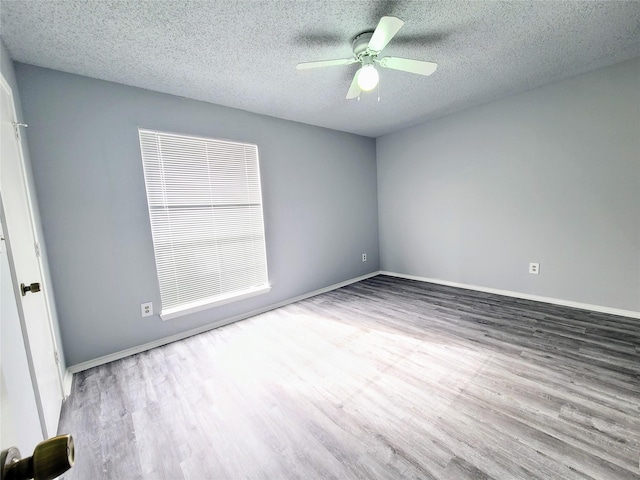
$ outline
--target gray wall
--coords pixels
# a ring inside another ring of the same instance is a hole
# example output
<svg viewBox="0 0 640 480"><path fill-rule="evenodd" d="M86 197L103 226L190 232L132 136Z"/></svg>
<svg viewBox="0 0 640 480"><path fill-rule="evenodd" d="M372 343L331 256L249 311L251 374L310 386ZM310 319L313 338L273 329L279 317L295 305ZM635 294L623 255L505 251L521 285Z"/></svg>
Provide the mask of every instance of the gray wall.
<svg viewBox="0 0 640 480"><path fill-rule="evenodd" d="M66 367L60 329L57 314L57 310L55 296L52 290L52 281L49 263L49 257L46 243L43 233L39 203L35 186L29 147L28 144L28 137L29 133L23 128L20 141L24 158L28 186L31 197L37 237L40 241L44 277L42 281L48 287L47 296L51 310L53 330L61 361L59 366L62 374L64 374ZM26 123L24 119L20 94L15 73L14 64L6 48L0 38L0 72L11 88L16 110L17 121Z"/></svg>
<svg viewBox="0 0 640 480"><path fill-rule="evenodd" d="M394 272L628 310L640 311L640 59L635 59L392 134L377 139L378 187L381 269ZM528 262L540 262L539 276L528 274Z"/></svg>
<svg viewBox="0 0 640 480"><path fill-rule="evenodd" d="M72 365L214 323L379 269L375 148L375 140L112 83L22 64L15 64L29 136L36 187L40 202L67 363ZM160 306L137 131L139 127L257 143L261 164L268 265L272 291L268 294L164 322L157 316L140 318L140 302L153 301L156 312ZM360 262L362 252L369 254L367 263Z"/></svg>

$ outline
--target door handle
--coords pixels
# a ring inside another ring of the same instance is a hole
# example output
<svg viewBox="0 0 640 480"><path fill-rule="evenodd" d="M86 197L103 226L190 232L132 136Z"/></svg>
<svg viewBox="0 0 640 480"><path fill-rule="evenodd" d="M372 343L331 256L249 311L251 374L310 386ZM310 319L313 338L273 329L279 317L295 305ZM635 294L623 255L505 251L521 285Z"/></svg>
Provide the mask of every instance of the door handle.
<svg viewBox="0 0 640 480"><path fill-rule="evenodd" d="M65 434L43 441L36 446L32 456L21 459L19 450L14 447L2 451L0 455L0 480L25 480L30 479L47 480L56 478L73 466L75 458L75 451L72 435Z"/></svg>
<svg viewBox="0 0 640 480"><path fill-rule="evenodd" d="M22 282L20 287L21 289L22 296L25 296L27 292L36 293L40 291L40 283L31 283L30 285L26 285Z"/></svg>

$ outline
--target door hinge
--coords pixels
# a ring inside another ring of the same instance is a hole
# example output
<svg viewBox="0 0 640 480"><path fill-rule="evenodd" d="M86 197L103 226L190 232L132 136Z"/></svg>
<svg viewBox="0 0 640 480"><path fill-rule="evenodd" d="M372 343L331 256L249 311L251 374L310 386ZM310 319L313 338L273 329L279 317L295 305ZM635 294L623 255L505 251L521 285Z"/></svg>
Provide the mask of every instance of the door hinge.
<svg viewBox="0 0 640 480"><path fill-rule="evenodd" d="M41 257L41 250L39 242L35 242L35 251L36 257Z"/></svg>
<svg viewBox="0 0 640 480"><path fill-rule="evenodd" d="M59 354L58 350L54 350L54 357L56 364L60 364L60 361Z"/></svg>
<svg viewBox="0 0 640 480"><path fill-rule="evenodd" d="M20 132L20 127L25 127L25 129L28 125L24 123L18 122L12 122L12 124L14 128L15 135L17 140L19 140L21 139Z"/></svg>

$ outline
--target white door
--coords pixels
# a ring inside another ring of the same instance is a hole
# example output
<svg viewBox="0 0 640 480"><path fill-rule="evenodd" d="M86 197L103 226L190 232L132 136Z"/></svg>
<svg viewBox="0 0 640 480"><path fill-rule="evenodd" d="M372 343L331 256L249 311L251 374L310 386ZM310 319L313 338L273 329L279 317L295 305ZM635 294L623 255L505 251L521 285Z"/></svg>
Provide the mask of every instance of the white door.
<svg viewBox="0 0 640 480"><path fill-rule="evenodd" d="M0 240L0 405L0 449L4 450L13 446L18 448L23 455L29 455L38 443L44 439L43 434L27 357L20 319L18 314L16 297L11 276L5 242ZM0 221L0 236L4 239L2 225ZM0 218L2 208L0 203Z"/></svg>
<svg viewBox="0 0 640 480"><path fill-rule="evenodd" d="M62 383L56 357L57 353L48 306L43 292L21 294L20 284L30 285L36 283L42 285L40 261L38 257L32 217L21 150L14 125L16 118L11 90L5 80L0 77L1 136L0 141L0 194L4 211L5 237L7 241L8 257L17 298L18 313L21 320L40 420L45 439L56 435L63 394Z"/></svg>

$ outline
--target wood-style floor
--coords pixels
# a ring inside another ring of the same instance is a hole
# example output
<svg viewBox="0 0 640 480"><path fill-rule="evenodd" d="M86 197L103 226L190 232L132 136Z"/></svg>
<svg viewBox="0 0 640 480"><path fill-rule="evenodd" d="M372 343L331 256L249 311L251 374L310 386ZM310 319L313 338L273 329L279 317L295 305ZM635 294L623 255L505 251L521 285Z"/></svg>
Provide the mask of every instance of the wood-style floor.
<svg viewBox="0 0 640 480"><path fill-rule="evenodd" d="M73 434L76 444L76 464L64 479L366 479L640 479L640 320L601 314L383 276L378 276L238 323L77 374L71 396L63 407L60 431Z"/></svg>

